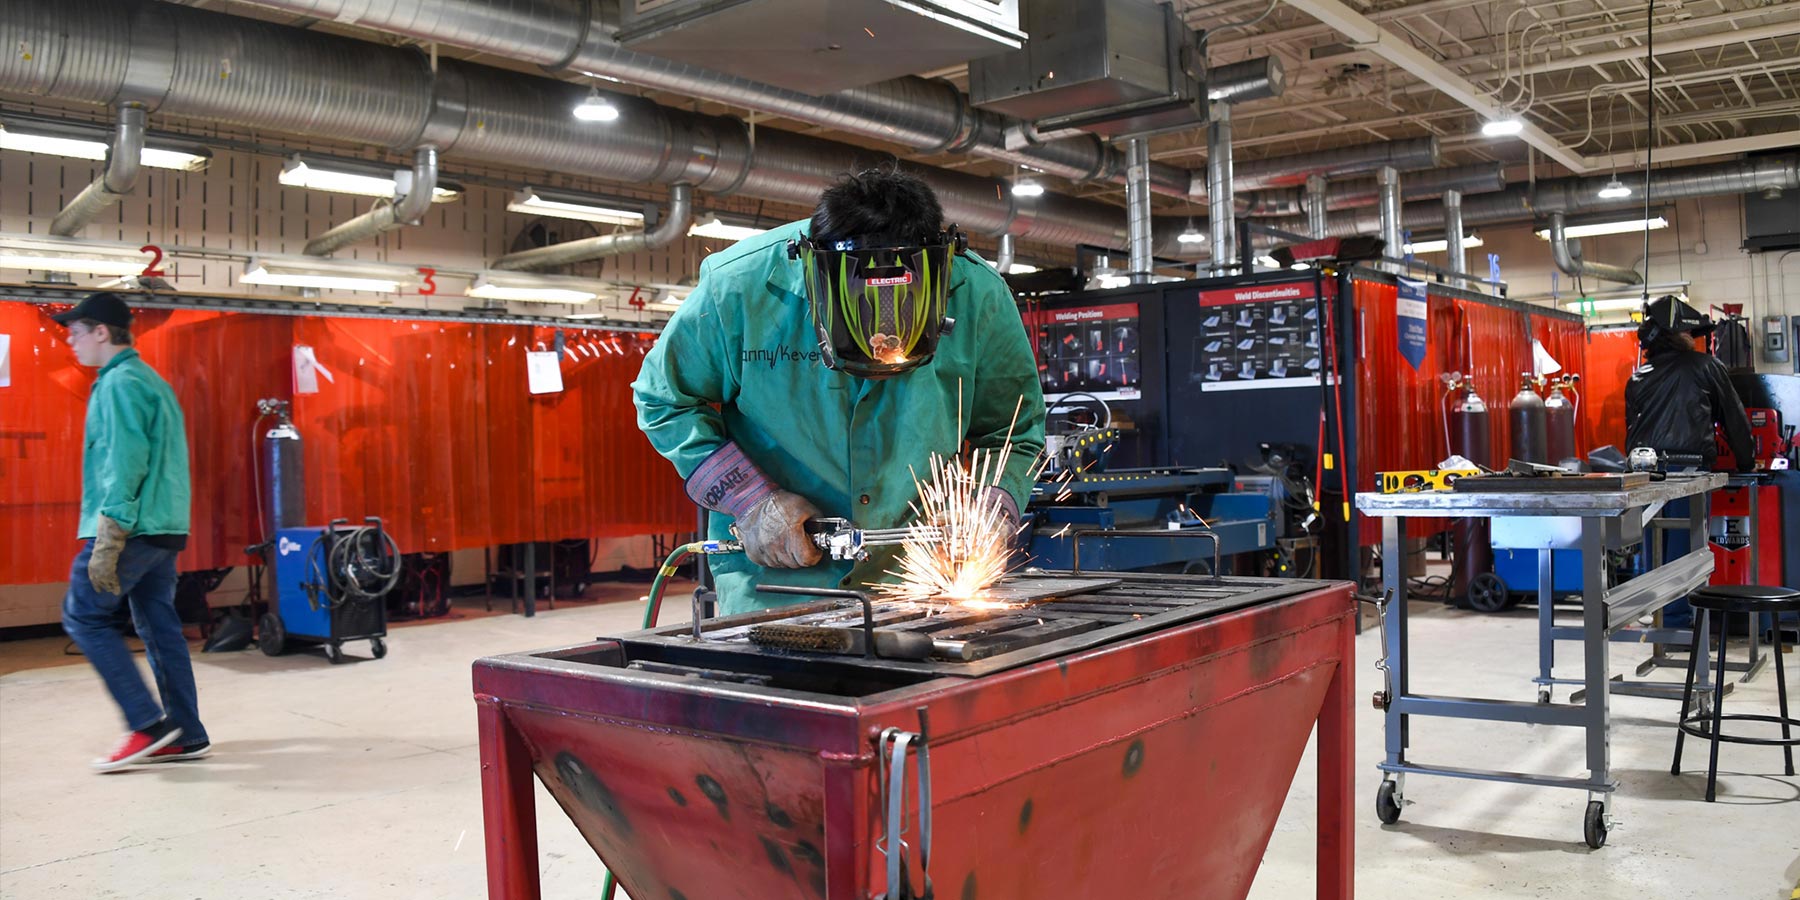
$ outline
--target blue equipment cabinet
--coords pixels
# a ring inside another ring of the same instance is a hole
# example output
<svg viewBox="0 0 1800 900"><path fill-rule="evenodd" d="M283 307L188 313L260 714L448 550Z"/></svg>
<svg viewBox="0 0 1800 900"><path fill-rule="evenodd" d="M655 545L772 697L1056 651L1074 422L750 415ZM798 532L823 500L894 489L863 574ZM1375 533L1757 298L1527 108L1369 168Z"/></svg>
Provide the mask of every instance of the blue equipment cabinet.
<svg viewBox="0 0 1800 900"><path fill-rule="evenodd" d="M343 662L342 645L345 641L369 640L374 658L385 657L386 594L398 572L399 555L377 519L356 528L340 522L331 525L280 528L270 547L276 599L260 624L259 646L266 655L275 656L298 644L322 644L330 662Z"/></svg>

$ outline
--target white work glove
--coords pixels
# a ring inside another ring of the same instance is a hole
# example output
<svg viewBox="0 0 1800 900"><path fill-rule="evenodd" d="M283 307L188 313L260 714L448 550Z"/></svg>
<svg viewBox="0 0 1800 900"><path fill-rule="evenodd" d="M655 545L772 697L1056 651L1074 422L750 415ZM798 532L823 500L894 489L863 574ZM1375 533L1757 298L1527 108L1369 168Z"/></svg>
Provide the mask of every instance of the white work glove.
<svg viewBox="0 0 1800 900"><path fill-rule="evenodd" d="M735 528L751 562L766 568L791 569L809 567L819 562L824 554L805 531L806 522L821 515L816 506L802 496L776 488L737 519Z"/></svg>

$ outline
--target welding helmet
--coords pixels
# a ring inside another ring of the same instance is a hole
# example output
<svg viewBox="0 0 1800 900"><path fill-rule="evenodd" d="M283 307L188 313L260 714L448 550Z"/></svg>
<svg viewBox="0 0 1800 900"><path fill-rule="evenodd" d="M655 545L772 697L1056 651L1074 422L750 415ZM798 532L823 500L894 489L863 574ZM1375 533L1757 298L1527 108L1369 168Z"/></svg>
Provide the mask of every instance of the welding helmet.
<svg viewBox="0 0 1800 900"><path fill-rule="evenodd" d="M1666 295L1647 304L1644 311L1644 324L1671 333L1679 332L1701 337L1708 335L1715 329L1715 322L1675 295Z"/></svg>
<svg viewBox="0 0 1800 900"><path fill-rule="evenodd" d="M921 242L886 234L827 241L805 235L788 243L789 258L803 262L807 294L817 337L826 367L864 378L886 378L906 372L930 362L941 336L955 325L947 316L947 298L953 257L967 249L967 238L954 226Z"/></svg>

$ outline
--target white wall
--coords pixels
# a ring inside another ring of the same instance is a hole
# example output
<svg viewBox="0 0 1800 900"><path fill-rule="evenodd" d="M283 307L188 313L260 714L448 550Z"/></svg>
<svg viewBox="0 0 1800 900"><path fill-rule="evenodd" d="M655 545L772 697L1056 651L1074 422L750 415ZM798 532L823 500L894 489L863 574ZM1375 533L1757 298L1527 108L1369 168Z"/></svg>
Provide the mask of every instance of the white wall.
<svg viewBox="0 0 1800 900"><path fill-rule="evenodd" d="M1744 234L1741 197L1727 196L1677 201L1668 216L1670 227L1651 232L1648 279L1653 285L1687 281L1690 301L1704 312L1711 305L1742 303L1753 332L1759 371L1790 373L1796 371L1793 363L1766 363L1761 360L1760 320L1764 315L1800 316L1800 252L1749 253L1742 249ZM1536 237L1530 225L1476 226L1469 228L1486 242L1486 246L1467 250L1470 271L1486 273L1486 253L1499 253L1502 275L1513 297L1535 297L1549 293L1554 268L1548 243ZM1582 249L1587 260L1643 270L1643 239L1641 233L1582 239ZM1558 272L1562 301L1579 298L1573 278ZM1584 278L1584 287L1591 292L1623 289L1624 285ZM1615 311L1596 318L1596 323L1624 322L1629 313ZM1442 254L1423 257L1427 262L1442 263Z"/></svg>

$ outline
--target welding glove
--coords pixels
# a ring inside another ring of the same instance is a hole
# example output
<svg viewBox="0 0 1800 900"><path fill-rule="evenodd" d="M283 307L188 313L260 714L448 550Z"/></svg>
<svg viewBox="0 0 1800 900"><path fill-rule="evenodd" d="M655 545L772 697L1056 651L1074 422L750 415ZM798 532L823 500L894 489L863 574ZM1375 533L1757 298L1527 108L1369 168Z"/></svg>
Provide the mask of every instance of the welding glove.
<svg viewBox="0 0 1800 900"><path fill-rule="evenodd" d="M102 515L98 517L96 536L93 542L87 569L90 581L97 590L110 594L120 594L122 590L118 577L117 570L120 555L126 544L127 534L123 527L109 517Z"/></svg>
<svg viewBox="0 0 1800 900"><path fill-rule="evenodd" d="M1016 546L1019 540L1022 518L1016 502L1010 492L996 485L989 485L984 492L984 501L993 504L1004 524L1006 531L1006 546L1011 547Z"/></svg>
<svg viewBox="0 0 1800 900"><path fill-rule="evenodd" d="M822 516L816 506L801 496L777 488L739 517L735 526L750 561L762 567L790 569L809 567L819 562L824 554L805 531L807 520Z"/></svg>

